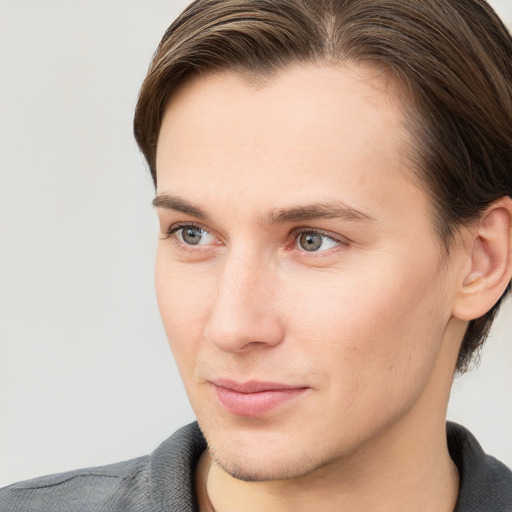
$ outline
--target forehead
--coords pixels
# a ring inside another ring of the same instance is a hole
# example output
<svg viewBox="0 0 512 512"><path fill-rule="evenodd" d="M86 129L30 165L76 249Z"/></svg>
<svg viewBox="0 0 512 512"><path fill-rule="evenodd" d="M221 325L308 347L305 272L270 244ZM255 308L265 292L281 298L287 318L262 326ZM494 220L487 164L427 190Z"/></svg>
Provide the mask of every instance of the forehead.
<svg viewBox="0 0 512 512"><path fill-rule="evenodd" d="M178 118L181 123L187 118L187 123L180 126L180 133L189 125L195 130L194 122L199 121L205 129L209 128L208 122L212 121L220 129L219 123L228 122L232 127L234 118L256 132L258 127L263 127L265 120L276 129L284 127L290 131L312 123L334 128L335 116L338 120L338 130L349 123L362 126L370 119L366 115L373 117L372 124L385 122L400 129L405 118L403 113L409 104L408 96L390 73L375 65L367 64L342 63L335 65L293 65L274 74L263 75L251 72L220 71L193 76L180 84L174 91L166 107L162 125L170 124L169 118ZM352 116L357 110L359 123ZM160 130L158 149L163 138ZM252 127L246 124L252 120L256 121ZM303 121L298 125L291 125L295 121Z"/></svg>
<svg viewBox="0 0 512 512"><path fill-rule="evenodd" d="M269 207L276 203L306 201L309 196L326 194L330 190L341 190L347 202L363 201L372 205L386 199L383 187L375 187L375 182L400 187L412 178L407 148L411 147L410 135L406 128L399 89L387 74L375 67L348 64L333 66L304 65L292 67L262 81L251 81L233 72L223 72L195 78L183 84L172 97L164 115L157 148L157 174L158 192L177 192L201 201L214 191L220 195L229 194L238 186L237 196L247 198L257 192Z"/></svg>

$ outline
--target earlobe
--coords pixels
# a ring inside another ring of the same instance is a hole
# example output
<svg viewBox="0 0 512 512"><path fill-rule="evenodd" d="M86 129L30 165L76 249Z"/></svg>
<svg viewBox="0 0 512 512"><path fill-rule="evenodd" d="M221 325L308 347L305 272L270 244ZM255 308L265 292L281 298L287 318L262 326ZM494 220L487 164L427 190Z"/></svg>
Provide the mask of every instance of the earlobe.
<svg viewBox="0 0 512 512"><path fill-rule="evenodd" d="M460 289L454 304L453 317L467 321L480 317L490 310L503 294L512 277L512 199L507 197L499 200L491 205L469 231L469 245L470 269L462 276Z"/></svg>

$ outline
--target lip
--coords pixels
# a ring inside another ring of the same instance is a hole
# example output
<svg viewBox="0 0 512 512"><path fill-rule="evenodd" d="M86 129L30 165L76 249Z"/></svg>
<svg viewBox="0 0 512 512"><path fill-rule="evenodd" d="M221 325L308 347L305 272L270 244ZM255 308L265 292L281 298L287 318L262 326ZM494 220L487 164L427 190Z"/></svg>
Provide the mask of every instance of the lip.
<svg viewBox="0 0 512 512"><path fill-rule="evenodd" d="M250 381L242 383L226 379L219 379L212 382L214 388L218 399L224 408L229 412L237 416L252 417L260 416L303 394L309 388L300 386L291 386L286 384L269 382L255 381Z"/></svg>

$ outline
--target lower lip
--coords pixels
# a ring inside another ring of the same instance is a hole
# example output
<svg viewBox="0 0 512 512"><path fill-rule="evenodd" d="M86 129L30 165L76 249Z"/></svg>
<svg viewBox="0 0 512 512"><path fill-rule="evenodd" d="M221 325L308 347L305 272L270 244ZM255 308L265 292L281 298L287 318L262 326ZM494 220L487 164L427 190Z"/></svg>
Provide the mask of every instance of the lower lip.
<svg viewBox="0 0 512 512"><path fill-rule="evenodd" d="M251 393L243 393L219 386L214 385L218 399L227 411L236 415L248 417L255 417L260 416L299 396L306 391L307 388L297 388L289 389L269 390Z"/></svg>

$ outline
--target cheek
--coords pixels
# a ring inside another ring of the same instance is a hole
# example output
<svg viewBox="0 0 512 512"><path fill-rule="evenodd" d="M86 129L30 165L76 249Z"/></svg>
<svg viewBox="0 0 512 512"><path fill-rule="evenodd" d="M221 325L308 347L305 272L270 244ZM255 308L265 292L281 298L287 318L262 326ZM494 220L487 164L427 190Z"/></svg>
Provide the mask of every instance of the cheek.
<svg viewBox="0 0 512 512"><path fill-rule="evenodd" d="M164 255L158 254L155 269L155 285L158 304L163 324L169 344L179 366L182 362L190 365L195 359L204 330L205 324L210 313L214 295L209 280L202 277L196 272L192 272L188 269L184 269L178 264L167 262Z"/></svg>
<svg viewBox="0 0 512 512"><path fill-rule="evenodd" d="M345 380L344 376L340 374L342 364L344 375L352 375L346 379L356 383L364 379L375 382L379 379L384 387L392 375L398 380L412 377L415 373L424 372L426 376L434 361L444 331L443 302L441 295L431 284L437 273L429 268L419 271L404 272L403 265L385 265L386 271L348 274L341 276L329 276L306 293L291 289L288 295L288 311L293 312L293 319L289 324L296 337L304 340L304 350L311 351L311 357L324 359L323 363L338 380Z"/></svg>
<svg viewBox="0 0 512 512"><path fill-rule="evenodd" d="M327 425L333 425L333 435L339 435L338 425L343 425L346 438L358 439L362 432L368 432L401 416L415 404L426 387L434 368L443 333L443 323L440 319L437 293L429 294L426 276L410 275L399 281L397 273L394 278L387 279L379 278L351 280L346 278L337 287L334 282L317 296L301 297L297 294L294 304L294 338L303 340L300 348L308 361L315 361L315 368L321 373L328 407L323 408L321 414Z"/></svg>

